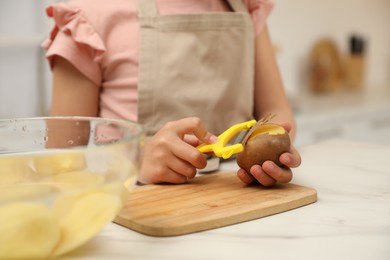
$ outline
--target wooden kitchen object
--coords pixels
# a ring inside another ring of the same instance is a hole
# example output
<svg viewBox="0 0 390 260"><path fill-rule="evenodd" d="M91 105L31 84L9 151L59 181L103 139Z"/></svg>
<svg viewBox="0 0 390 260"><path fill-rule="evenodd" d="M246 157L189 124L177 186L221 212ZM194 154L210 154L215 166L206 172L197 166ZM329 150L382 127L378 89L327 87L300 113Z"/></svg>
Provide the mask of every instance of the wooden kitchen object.
<svg viewBox="0 0 390 260"><path fill-rule="evenodd" d="M333 40L329 39L322 39L315 43L315 44L311 51L310 60L310 90L314 93L323 93L336 92L342 88L343 80L344 75L342 63L339 51L336 44Z"/></svg>
<svg viewBox="0 0 390 260"><path fill-rule="evenodd" d="M258 185L246 185L239 180L234 172L220 172L196 177L185 184L177 185L172 184L139 186L131 191L122 211L118 214L114 222L133 230L150 236L170 236L186 234L225 226L256 219L300 207L315 202L317 198L317 193L315 189L294 184L279 184L269 188Z"/></svg>

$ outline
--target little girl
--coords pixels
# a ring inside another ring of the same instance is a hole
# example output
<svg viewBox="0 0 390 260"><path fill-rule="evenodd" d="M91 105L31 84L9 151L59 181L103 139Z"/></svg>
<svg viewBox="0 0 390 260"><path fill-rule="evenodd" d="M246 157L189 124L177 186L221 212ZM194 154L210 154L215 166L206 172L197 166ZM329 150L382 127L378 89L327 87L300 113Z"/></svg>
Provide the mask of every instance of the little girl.
<svg viewBox="0 0 390 260"><path fill-rule="evenodd" d="M157 183L161 182L182 183L195 176L197 170L206 167L206 158L194 147L200 143L212 143L217 140L215 136L234 124L252 119L258 119L270 113L277 115L275 122L284 125L293 140L295 133L294 118L284 91L266 25L266 19L274 5L269 0L75 0L67 3L58 3L47 8L47 14L54 19L55 25L50 36L43 45L47 50L47 56L53 72L53 85L51 115L97 116L130 120L141 123L150 137L145 146L139 179L143 183ZM280 160L285 166L280 167L270 161L252 167L249 173L241 169L236 174L245 184L257 181L266 186L279 182L289 182L292 178L291 168L298 167L301 160L299 154L292 145L290 152L281 155Z"/></svg>

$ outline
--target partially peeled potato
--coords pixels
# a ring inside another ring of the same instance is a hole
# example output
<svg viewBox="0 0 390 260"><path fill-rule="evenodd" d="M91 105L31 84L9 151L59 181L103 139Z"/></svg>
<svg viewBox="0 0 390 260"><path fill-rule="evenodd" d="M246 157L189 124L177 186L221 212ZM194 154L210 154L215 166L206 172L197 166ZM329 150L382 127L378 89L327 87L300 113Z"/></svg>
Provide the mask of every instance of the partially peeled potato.
<svg viewBox="0 0 390 260"><path fill-rule="evenodd" d="M245 137L243 143L244 151L238 154L237 155L236 160L239 167L250 173L250 168L254 165L262 165L266 161L274 161L277 165L282 166L281 162L279 160L280 155L286 152L290 151L290 147L291 143L288 132L280 125L276 124L268 123L263 123L254 126L251 132L247 132L249 136Z"/></svg>

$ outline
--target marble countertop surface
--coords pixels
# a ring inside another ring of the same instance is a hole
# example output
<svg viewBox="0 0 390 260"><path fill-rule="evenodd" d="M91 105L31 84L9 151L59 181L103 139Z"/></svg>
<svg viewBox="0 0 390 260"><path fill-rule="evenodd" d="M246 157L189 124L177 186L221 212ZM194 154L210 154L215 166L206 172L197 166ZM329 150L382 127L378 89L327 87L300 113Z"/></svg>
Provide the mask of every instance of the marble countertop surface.
<svg viewBox="0 0 390 260"><path fill-rule="evenodd" d="M111 223L91 241L63 259L184 259L219 259L295 259L299 260L310 259L321 259L386 260L390 259L390 146L353 142L335 139L312 145L299 147L303 161L301 166L294 171L293 183L314 188L318 191L318 201L313 204L278 214L234 225L187 235L171 237L154 237L143 235L118 225ZM233 161L221 165L221 171L234 171L237 167Z"/></svg>

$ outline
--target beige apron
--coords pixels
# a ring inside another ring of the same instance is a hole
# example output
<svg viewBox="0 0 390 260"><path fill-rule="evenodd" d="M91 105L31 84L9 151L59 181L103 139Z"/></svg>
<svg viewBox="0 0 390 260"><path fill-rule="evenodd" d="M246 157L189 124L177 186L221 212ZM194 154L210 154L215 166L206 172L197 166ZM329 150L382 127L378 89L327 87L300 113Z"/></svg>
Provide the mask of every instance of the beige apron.
<svg viewBox="0 0 390 260"><path fill-rule="evenodd" d="M155 0L138 0L140 32L139 82L138 87L138 120L145 128L148 135L152 135L157 131L167 122L190 116L197 116L202 120L208 130L218 135L233 124L253 119L254 53L254 34L252 21L242 1L234 0L228 0L233 12L169 15L159 15L156 6Z"/></svg>

